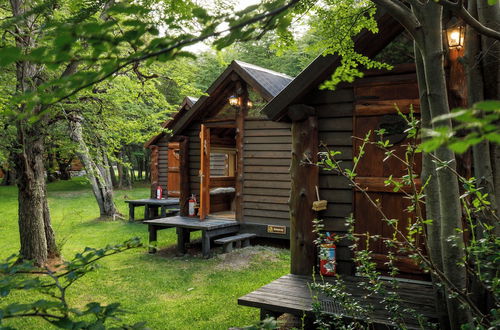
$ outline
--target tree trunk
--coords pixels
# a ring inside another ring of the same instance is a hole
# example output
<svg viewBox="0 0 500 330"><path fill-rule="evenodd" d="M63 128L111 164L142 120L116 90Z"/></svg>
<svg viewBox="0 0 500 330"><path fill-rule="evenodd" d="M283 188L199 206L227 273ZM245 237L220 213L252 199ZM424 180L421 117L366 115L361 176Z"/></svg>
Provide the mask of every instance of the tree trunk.
<svg viewBox="0 0 500 330"><path fill-rule="evenodd" d="M54 234L51 228L45 185L44 150L45 127L46 117L42 115L36 122L30 123L31 114L38 115L44 110L39 106L28 107L24 104L20 104L17 110L20 115L14 119L17 130L17 134L15 158L15 168L17 176L18 192L18 218L21 248L20 253L22 258L31 260L38 265L46 264L48 257L57 254ZM31 9L32 2L26 3L19 0L11 0L12 17L23 18L15 27L15 39L17 47L26 51L36 47L36 40L32 35L35 17L31 15L25 16ZM26 61L17 61L16 66L16 91L21 94L34 89L41 83L37 76L39 69L36 64Z"/></svg>
<svg viewBox="0 0 500 330"><path fill-rule="evenodd" d="M427 91L427 97L430 113L430 119L450 113L448 100L444 67L442 31L442 7L434 2L428 2L424 5L412 8L422 25L422 38L417 44L422 56L423 72L425 76L425 86L419 86ZM440 241L444 243L441 247L442 266L445 274L457 289L466 290L466 273L464 267L458 264L464 259L464 245L463 236L456 230L462 230L461 206L459 198L459 190L458 179L451 170L444 168L437 171L440 221ZM460 308L460 304L456 299L448 298L447 308L452 329L459 329L461 324L468 322L468 315ZM453 169L456 165L454 153L446 147L440 147L435 152L436 157L444 162L448 162ZM451 120L446 120L434 125L452 127Z"/></svg>
<svg viewBox="0 0 500 330"><path fill-rule="evenodd" d="M113 190L109 170L109 166L105 166L108 164L96 164L96 163L90 153L82 134L81 118L77 116L72 116L69 121L70 135L71 139L78 144L77 156L79 157L86 170L88 179L91 184L94 195L99 206L101 217L112 217L118 214L113 199ZM107 158L103 156L103 162L107 162Z"/></svg>
<svg viewBox="0 0 500 330"><path fill-rule="evenodd" d="M117 188L118 186L118 181L115 170L116 163L112 162L111 164L110 162L110 176L113 188Z"/></svg>

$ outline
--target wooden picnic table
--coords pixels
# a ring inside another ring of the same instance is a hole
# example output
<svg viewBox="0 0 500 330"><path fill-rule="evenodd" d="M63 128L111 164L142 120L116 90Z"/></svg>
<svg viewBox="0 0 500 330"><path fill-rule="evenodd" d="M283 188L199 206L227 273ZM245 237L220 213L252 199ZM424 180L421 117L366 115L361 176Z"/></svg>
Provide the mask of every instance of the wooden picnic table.
<svg viewBox="0 0 500 330"><path fill-rule="evenodd" d="M239 228L239 224L233 220L218 219L214 218L201 221L197 218L177 216L170 217L144 221L148 226L150 244L157 241L157 231L160 230L175 227L177 235L177 248L178 252L183 254L186 253L186 244L190 242L190 232L201 230L202 232L202 251L203 257L208 258L210 257L210 250L211 240L216 237L227 234L232 234L238 232ZM150 253L155 253L157 249L155 248L150 248Z"/></svg>
<svg viewBox="0 0 500 330"><path fill-rule="evenodd" d="M158 199L148 198L150 199L128 200L124 201L129 204L129 221L135 221L135 207L145 206L144 215L144 219L146 220L150 219L159 215L158 209L162 208L161 209L160 217L166 217L168 209L172 209L176 211L179 209L179 198Z"/></svg>

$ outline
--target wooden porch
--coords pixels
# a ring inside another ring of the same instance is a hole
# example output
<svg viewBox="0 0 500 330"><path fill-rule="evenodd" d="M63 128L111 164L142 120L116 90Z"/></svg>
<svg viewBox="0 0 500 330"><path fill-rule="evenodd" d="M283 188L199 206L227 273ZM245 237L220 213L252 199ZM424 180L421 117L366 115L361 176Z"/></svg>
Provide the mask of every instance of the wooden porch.
<svg viewBox="0 0 500 330"><path fill-rule="evenodd" d="M359 315L351 315L343 308L341 304L330 297L319 295L311 290L309 286L313 281L312 276L294 275L288 274L238 299L238 305L260 308L262 318L269 316L277 317L284 313L289 313L302 318L305 314L306 320L306 328L312 328L313 312L313 296L317 296L323 310L328 314L341 315L347 319L355 319L364 321L364 317ZM397 292L401 300L401 305L414 310L419 313L430 321L437 321L437 316L434 295L434 290L431 283L416 281L401 280ZM388 313L381 301L386 297L375 295L366 298L368 291L361 289L356 285L362 278L356 277L343 276L347 292L364 306L373 305L373 311L370 315L372 321L376 328L390 328L395 326L389 321ZM408 329L418 329L422 327L414 315L407 313L405 320ZM333 282L333 278L323 278L327 282ZM318 275L316 280L321 281Z"/></svg>

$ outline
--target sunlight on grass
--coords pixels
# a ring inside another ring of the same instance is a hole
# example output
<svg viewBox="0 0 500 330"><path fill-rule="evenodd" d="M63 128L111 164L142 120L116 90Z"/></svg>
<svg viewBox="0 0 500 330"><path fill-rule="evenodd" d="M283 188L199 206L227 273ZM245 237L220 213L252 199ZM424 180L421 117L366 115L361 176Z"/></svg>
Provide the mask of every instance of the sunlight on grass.
<svg viewBox="0 0 500 330"><path fill-rule="evenodd" d="M265 247L254 247L237 250L232 253L205 260L197 253L176 258L173 247L176 241L175 230L169 229L159 232L159 245L162 250L156 255L149 255L146 249L134 250L110 257L100 262L101 267L78 282L70 291L69 301L76 306L82 306L92 301L98 301L103 303L120 302L130 313L123 316L124 322L133 323L143 321L152 329L226 329L232 326L242 326L254 323L259 317L257 309L237 306L237 298L287 273L289 265L289 254L287 250ZM139 223L130 223L126 221L98 221L99 211L89 186L84 178L77 178L70 181L62 181L49 184L48 189L53 226L65 258L69 259L87 246L96 247L119 243L129 238L138 236L147 244L147 227ZM3 235L0 241L0 257L4 258L19 251L19 237L17 225L17 191L15 187L0 187L0 231ZM149 186L143 185L130 190L115 192L115 200L119 209L128 219L128 209L124 199L143 198L149 194ZM48 324L40 320L26 319L6 321L5 326L13 326L20 329L48 329ZM21 302L35 298L23 292L9 299Z"/></svg>

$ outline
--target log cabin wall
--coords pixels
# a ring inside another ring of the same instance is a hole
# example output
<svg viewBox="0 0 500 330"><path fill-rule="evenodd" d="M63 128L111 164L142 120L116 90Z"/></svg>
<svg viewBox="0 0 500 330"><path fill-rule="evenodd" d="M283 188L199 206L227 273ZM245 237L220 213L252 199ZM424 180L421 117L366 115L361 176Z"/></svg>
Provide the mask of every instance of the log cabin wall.
<svg viewBox="0 0 500 330"><path fill-rule="evenodd" d="M188 154L189 152L189 170L190 194L195 194L199 199L200 187L200 179L199 175L201 158L200 157L200 131L201 123L198 121L194 121L181 133L189 138Z"/></svg>
<svg viewBox="0 0 500 330"><path fill-rule="evenodd" d="M158 183L164 190L167 189L168 181L168 136L164 135L161 139L160 138L156 144L158 147Z"/></svg>
<svg viewBox="0 0 500 330"><path fill-rule="evenodd" d="M291 181L289 171L291 159L291 124L274 122L266 119L249 118L245 119L244 154L243 221L248 230L255 232L260 236L267 236L281 238L289 238L290 215L288 201L290 193ZM287 226L286 235L267 233L267 225Z"/></svg>
<svg viewBox="0 0 500 330"><path fill-rule="evenodd" d="M392 107L395 100L402 104L415 102L414 98L409 96L408 90L412 90L411 95L418 95L418 89L413 65L406 65L390 73L368 74L363 78L356 80L354 84L345 84L340 86L334 91L316 91L307 96L307 104L315 107L318 118L319 129L318 131L320 143L327 145L329 150L335 150L343 153L336 158L342 161L345 167L353 168L353 126L355 105L364 103L364 99L384 102L386 100ZM318 217L324 221L325 230L342 235L346 233L345 218L355 211L354 193L347 179L329 171L321 170L319 176L320 199L328 200L328 209L318 213ZM352 261L352 253L348 247L350 242L342 241L337 244L337 271L341 274L354 274L354 265ZM356 93L360 99L356 100L354 85L356 89Z"/></svg>
<svg viewBox="0 0 500 330"><path fill-rule="evenodd" d="M318 118L318 133L320 143L327 145L328 149L343 152L337 158L342 160L345 166L352 167L353 152L351 138L353 131L354 92L352 86L346 86L333 91L315 91L308 98L308 104L315 107ZM324 221L325 230L339 234L346 234L345 218L354 211L353 204L353 192L346 179L330 171L320 170L319 175L319 189L320 199L328 200L327 210L318 213L318 217ZM349 241L338 242L336 251L337 265L337 271L341 274L352 274L353 268L351 252L348 247ZM326 151L320 147L319 151Z"/></svg>

